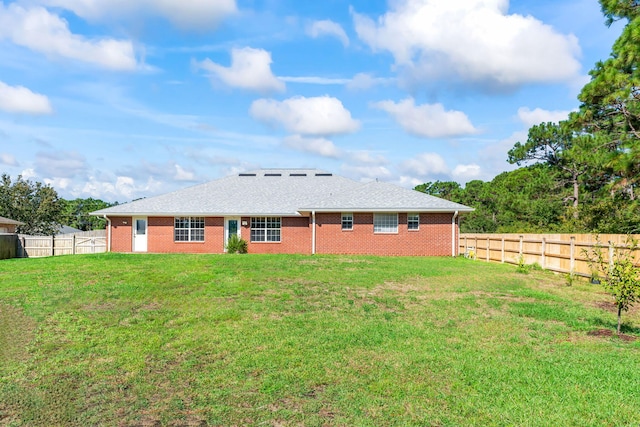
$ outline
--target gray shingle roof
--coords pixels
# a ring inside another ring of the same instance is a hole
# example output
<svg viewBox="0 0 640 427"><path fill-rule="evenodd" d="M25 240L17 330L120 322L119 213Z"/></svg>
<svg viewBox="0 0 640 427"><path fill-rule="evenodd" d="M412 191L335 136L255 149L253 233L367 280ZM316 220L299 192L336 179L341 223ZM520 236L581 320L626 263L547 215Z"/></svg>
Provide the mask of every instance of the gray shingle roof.
<svg viewBox="0 0 640 427"><path fill-rule="evenodd" d="M367 183L361 183L353 188L333 195L310 206L301 206L299 210L306 211L312 210L319 211L338 211L343 210L369 212L373 211L408 212L424 212L429 211L434 212L451 211L469 212L473 209L463 205L413 190L400 187L389 183L375 181Z"/></svg>
<svg viewBox="0 0 640 427"><path fill-rule="evenodd" d="M381 182L361 183L317 169L260 169L234 175L169 193L103 209L92 213L96 215L124 216L122 215L214 216L289 216L312 211L374 211L473 211L471 208L411 190Z"/></svg>
<svg viewBox="0 0 640 427"><path fill-rule="evenodd" d="M17 225L24 225L24 223L22 222L7 218L4 217L0 217L0 224Z"/></svg>

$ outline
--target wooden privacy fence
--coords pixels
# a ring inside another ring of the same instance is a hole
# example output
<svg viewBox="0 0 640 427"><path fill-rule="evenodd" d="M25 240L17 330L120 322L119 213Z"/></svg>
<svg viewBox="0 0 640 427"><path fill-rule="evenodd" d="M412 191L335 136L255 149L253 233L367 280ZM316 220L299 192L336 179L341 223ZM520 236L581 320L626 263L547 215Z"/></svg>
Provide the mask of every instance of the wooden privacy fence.
<svg viewBox="0 0 640 427"><path fill-rule="evenodd" d="M96 230L91 231L53 236L38 236L18 235L18 248L17 257L39 257L65 255L80 254L86 254L106 252L106 234L105 230Z"/></svg>
<svg viewBox="0 0 640 427"><path fill-rule="evenodd" d="M17 249L17 235L13 234L0 234L0 260L5 259L15 258Z"/></svg>
<svg viewBox="0 0 640 427"><path fill-rule="evenodd" d="M627 241L627 235L620 235L602 234L598 236L591 234L473 234L461 233L459 239L459 247L460 253L478 260L516 264L521 262L525 264L538 264L544 269L558 272L590 277L592 273L585 252L590 252L597 244L598 237L601 245L605 261L610 262L616 250L628 250ZM640 266L640 251L636 251L634 257L636 266ZM631 235L635 239L640 240L640 235Z"/></svg>

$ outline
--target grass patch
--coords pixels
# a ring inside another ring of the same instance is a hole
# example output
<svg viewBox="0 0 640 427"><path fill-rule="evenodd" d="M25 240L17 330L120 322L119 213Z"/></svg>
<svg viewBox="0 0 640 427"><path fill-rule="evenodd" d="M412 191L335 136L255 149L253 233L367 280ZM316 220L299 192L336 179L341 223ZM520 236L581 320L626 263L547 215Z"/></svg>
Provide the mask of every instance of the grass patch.
<svg viewBox="0 0 640 427"><path fill-rule="evenodd" d="M598 331L615 327L615 313L603 308L610 297L598 287L579 283L567 288L563 277L537 271L522 276L510 266L450 258L434 258L253 255L244 256L104 254L0 261L0 425L123 425L358 425L362 426L423 425L631 425L640 418L637 385L640 380L640 341L625 341ZM637 309L625 316L627 334L637 337L640 315Z"/></svg>

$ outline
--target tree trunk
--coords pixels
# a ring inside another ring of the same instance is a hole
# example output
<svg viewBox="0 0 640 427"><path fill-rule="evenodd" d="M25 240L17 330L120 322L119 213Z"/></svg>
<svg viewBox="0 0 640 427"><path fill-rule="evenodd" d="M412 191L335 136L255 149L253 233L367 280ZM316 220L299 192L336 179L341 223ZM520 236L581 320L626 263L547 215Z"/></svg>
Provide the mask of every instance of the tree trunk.
<svg viewBox="0 0 640 427"><path fill-rule="evenodd" d="M617 330L617 334L620 334L621 332L621 316L622 308L619 304L618 309L618 319Z"/></svg>
<svg viewBox="0 0 640 427"><path fill-rule="evenodd" d="M572 177L573 185L573 205L574 211L573 213L574 219L578 219L579 214L578 210L579 202L579 190L578 175L574 173Z"/></svg>

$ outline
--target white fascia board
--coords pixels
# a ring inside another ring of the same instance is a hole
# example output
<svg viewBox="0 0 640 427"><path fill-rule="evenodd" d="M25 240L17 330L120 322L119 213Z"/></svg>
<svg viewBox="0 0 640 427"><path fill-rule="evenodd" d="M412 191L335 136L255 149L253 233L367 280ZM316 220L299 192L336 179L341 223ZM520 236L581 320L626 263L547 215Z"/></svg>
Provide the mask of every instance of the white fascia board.
<svg viewBox="0 0 640 427"><path fill-rule="evenodd" d="M116 213L91 213L89 214L102 217L105 215L108 217L124 217L135 216L158 217L239 217L292 217L301 216L300 212L276 213L249 213L227 212L229 213L219 212L207 213L199 212L195 213L191 212L172 212L159 213L155 212L151 213L145 212L118 212Z"/></svg>
<svg viewBox="0 0 640 427"><path fill-rule="evenodd" d="M451 208L447 209L441 208L407 208L400 207L396 208L329 208L331 209L325 208L308 208L300 209L299 212L309 212L314 211L318 213L353 212L364 213L375 212L392 213L405 212L428 213L453 213L457 211L460 212L472 212L476 209L470 208L466 209L460 208Z"/></svg>

